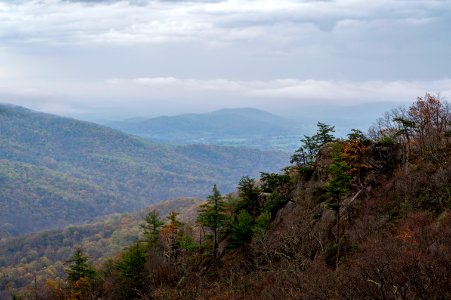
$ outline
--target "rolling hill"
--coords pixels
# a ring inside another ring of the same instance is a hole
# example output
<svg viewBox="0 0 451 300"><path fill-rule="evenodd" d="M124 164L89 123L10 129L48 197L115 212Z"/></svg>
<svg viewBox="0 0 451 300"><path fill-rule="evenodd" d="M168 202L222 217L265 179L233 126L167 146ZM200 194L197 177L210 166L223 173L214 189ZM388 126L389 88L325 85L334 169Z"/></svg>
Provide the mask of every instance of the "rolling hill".
<svg viewBox="0 0 451 300"><path fill-rule="evenodd" d="M194 145L190 146L169 146L152 144L148 141L96 124L35 112L24 108L0 104L0 204L2 208L0 212L0 237L81 223L99 216L117 212L126 212L138 209L160 200L183 196L200 197L207 195L215 182L224 193L233 190L240 177L246 175L256 176L260 171L276 171L283 167L287 159L287 154L279 152L267 152L243 148Z"/></svg>
<svg viewBox="0 0 451 300"><path fill-rule="evenodd" d="M60 229L55 229L33 233L19 237L12 237L0 240L0 299L9 298L8 286L18 290L22 290L33 281L33 274L35 274L38 281L58 277L64 280L65 274L66 262L75 248L80 247L86 251L97 265L115 255L138 238L140 230L139 224L144 223L143 218L149 210L157 210L163 219L171 211L176 210L181 213L180 220L188 222L194 220L198 208L204 201L192 198L181 198L157 203L143 210L125 214L113 214L98 219L91 223L71 226Z"/></svg>
<svg viewBox="0 0 451 300"><path fill-rule="evenodd" d="M136 118L118 122L109 123L108 126L118 129L124 132L147 138L157 142L162 142L176 144L187 144L198 143L222 145L232 145L249 146L262 149L269 149L273 148L284 149L292 149L297 143L299 134L294 123L289 120L264 111L252 108L237 108L235 109L225 109L203 114L186 114L174 116L164 116L148 119Z"/></svg>

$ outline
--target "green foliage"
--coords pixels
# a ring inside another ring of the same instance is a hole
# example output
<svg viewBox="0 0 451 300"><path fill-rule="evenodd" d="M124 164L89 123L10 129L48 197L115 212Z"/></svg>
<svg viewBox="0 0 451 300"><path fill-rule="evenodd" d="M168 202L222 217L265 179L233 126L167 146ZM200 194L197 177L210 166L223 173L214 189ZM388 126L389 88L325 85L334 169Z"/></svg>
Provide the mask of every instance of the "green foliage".
<svg viewBox="0 0 451 300"><path fill-rule="evenodd" d="M161 226L164 225L164 221L160 218L159 213L159 212L155 210L156 209L152 210L146 215L144 219L145 223L141 224L140 225L143 231L144 241L147 243L148 247L153 247L157 245L158 240Z"/></svg>
<svg viewBox="0 0 451 300"><path fill-rule="evenodd" d="M360 141L365 143L370 142L370 141L366 135L360 130L356 129L351 129L351 132L347 135L348 139L348 141Z"/></svg>
<svg viewBox="0 0 451 300"><path fill-rule="evenodd" d="M270 225L272 220L271 214L269 211L265 211L267 212L264 212L257 217L256 222L252 230L255 233L267 230L268 229Z"/></svg>
<svg viewBox="0 0 451 300"><path fill-rule="evenodd" d="M406 118L400 117L396 117L392 120L397 123L399 127L399 134L408 135L409 135L411 131L415 128L415 122Z"/></svg>
<svg viewBox="0 0 451 300"><path fill-rule="evenodd" d="M180 227L183 223L178 220L178 215L179 217L180 213L175 211L171 211L166 218L168 219L170 223L169 225L175 228L176 228Z"/></svg>
<svg viewBox="0 0 451 300"><path fill-rule="evenodd" d="M255 180L247 176L243 176L238 184L238 188L240 199L238 210L244 209L252 215L254 219L260 214L261 210L261 206L259 202L259 198L260 190L256 185Z"/></svg>
<svg viewBox="0 0 451 300"><path fill-rule="evenodd" d="M7 287L14 288L20 295L32 282L29 274L36 274L39 287L43 285L48 278L62 282L66 277L65 270L67 266L65 262L69 259L75 247L82 247L94 264L98 265L130 245L138 238L141 224L145 213L140 211L132 214L112 215L99 220L95 223L73 226L63 229L40 232L24 236L5 239L0 239L0 274L10 274L10 276L0 276L0 298L8 293ZM182 211L182 219L194 219L198 207L203 201L191 198L181 198L176 200L164 201L150 207L148 211L159 211L164 218L171 211L176 209Z"/></svg>
<svg viewBox="0 0 451 300"><path fill-rule="evenodd" d="M250 149L201 145L179 146L157 145L135 136L130 136L109 128L90 123L34 112L20 108L1 105L4 109L0 116L1 131L0 144L1 161L0 168L0 179L2 188L0 192L0 238L86 222L103 215L133 211L144 208L152 201L175 198L181 195L203 197L207 195L214 182L221 182L221 189L229 192L235 189L236 183L243 174L257 175L260 170L276 171L285 165L286 154L281 152L266 152Z"/></svg>
<svg viewBox="0 0 451 300"><path fill-rule="evenodd" d="M283 174L269 173L262 173L260 178L262 191L266 193L265 198L263 210L265 212L269 212L272 218L274 218L279 209L285 206L288 201L289 201L292 187L292 184L290 175L287 172Z"/></svg>
<svg viewBox="0 0 451 300"><path fill-rule="evenodd" d="M318 121L317 126L317 131L313 138L319 146L321 146L329 142L331 142L335 140L335 138L331 133L335 132L334 127L336 126L330 126L324 123Z"/></svg>
<svg viewBox="0 0 451 300"><path fill-rule="evenodd" d="M247 241L252 237L253 232L252 228L254 223L252 215L245 210L241 210L238 215L236 220L230 224L230 233L228 237L228 243L229 241L228 247L232 249L236 249Z"/></svg>
<svg viewBox="0 0 451 300"><path fill-rule="evenodd" d="M328 203L328 208L335 210L339 210L339 199L348 193L348 186L351 181L351 177L347 172L352 168L346 164L343 159L341 151L341 144L335 143L333 150L333 157L332 162L327 169L330 175L331 175L331 179L326 187L327 195L333 199L334 203Z"/></svg>
<svg viewBox="0 0 451 300"><path fill-rule="evenodd" d="M213 246L212 253L214 260L216 257L217 248L218 240L218 231L224 227L225 223L226 217L224 213L224 201L215 184L212 190L212 194L208 196L206 203L200 207L198 216L197 220L201 225L206 227L210 229L213 233Z"/></svg>
<svg viewBox="0 0 451 300"><path fill-rule="evenodd" d="M139 294L144 288L147 276L145 265L147 254L146 248L140 243L136 242L123 252L121 254L120 260L116 262L115 267L119 274L120 281L122 285L121 292L122 299L135 299L139 298Z"/></svg>
<svg viewBox="0 0 451 300"><path fill-rule="evenodd" d="M271 193L274 192L280 188L281 187L290 184L290 177L289 175L285 173L286 174L269 173L261 172L260 177L260 181L261 179L262 183L261 187L263 192Z"/></svg>
<svg viewBox="0 0 451 300"><path fill-rule="evenodd" d="M392 147L396 145L396 141L392 136L388 135L384 135L379 141L379 143L381 146L388 147Z"/></svg>
<svg viewBox="0 0 451 300"><path fill-rule="evenodd" d="M322 146L327 143L335 140L335 137L331 133L335 132L334 126L330 126L321 122L317 122L317 130L316 134L312 136L308 136L304 135L304 139L300 140L302 144L294 153L291 158L291 163L294 163L300 167L309 166L315 161L317 153Z"/></svg>
<svg viewBox="0 0 451 300"><path fill-rule="evenodd" d="M184 250L189 251L193 251L199 248L199 246L196 242L191 231L185 233L183 233L179 239L179 244L181 249Z"/></svg>
<svg viewBox="0 0 451 300"><path fill-rule="evenodd" d="M215 184L212 190L212 194L207 197L207 202L199 208L199 212L198 216L197 221L204 226L209 228L214 231L223 226L225 221L225 216L223 212L224 210L224 201Z"/></svg>
<svg viewBox="0 0 451 300"><path fill-rule="evenodd" d="M76 248L73 254L67 262L70 263L69 267L65 270L67 274L67 281L70 288L81 279L92 279L95 275L95 271L87 256L83 252L82 248Z"/></svg>

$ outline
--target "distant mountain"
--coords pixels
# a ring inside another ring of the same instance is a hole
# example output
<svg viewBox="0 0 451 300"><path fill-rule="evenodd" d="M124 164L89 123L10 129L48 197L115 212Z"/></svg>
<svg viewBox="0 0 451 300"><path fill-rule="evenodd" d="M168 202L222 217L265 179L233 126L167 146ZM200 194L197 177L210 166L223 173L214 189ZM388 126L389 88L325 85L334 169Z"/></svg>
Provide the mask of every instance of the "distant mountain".
<svg viewBox="0 0 451 300"><path fill-rule="evenodd" d="M15 235L50 228L60 227L74 223L81 223L99 216L116 212L125 212L144 207L159 200L183 196L202 197L209 193L213 184L217 183L222 192L232 191L242 175L256 176L260 171L277 171L285 165L288 159L287 154L280 152L268 152L234 147L198 146L166 146L153 144L148 141L102 126L86 122L31 111L23 108L6 105L0 105L0 229L0 236Z"/></svg>
<svg viewBox="0 0 451 300"><path fill-rule="evenodd" d="M223 145L241 145L267 149L274 148L286 148L286 139L281 139L281 137L289 137L290 141L297 142L299 132L293 122L289 120L264 111L252 108L238 108L234 109L225 109L203 114L186 114L174 116L165 116L148 119L136 118L118 122L110 123L107 125L125 132L147 138L159 142L163 142L177 144L184 144L201 143ZM275 141L274 146L271 141Z"/></svg>

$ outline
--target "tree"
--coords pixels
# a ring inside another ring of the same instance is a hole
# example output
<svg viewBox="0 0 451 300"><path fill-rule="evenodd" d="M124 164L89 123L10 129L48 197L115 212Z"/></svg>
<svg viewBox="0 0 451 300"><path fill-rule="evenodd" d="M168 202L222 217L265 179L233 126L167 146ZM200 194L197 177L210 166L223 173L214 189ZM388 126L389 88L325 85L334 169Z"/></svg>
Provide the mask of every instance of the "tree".
<svg viewBox="0 0 451 300"><path fill-rule="evenodd" d="M67 280L71 295L76 299L80 299L84 293L88 292L90 286L90 282L95 276L95 271L87 256L84 254L82 249L78 247L67 262L71 264L69 266L65 271L67 275Z"/></svg>
<svg viewBox="0 0 451 300"><path fill-rule="evenodd" d="M292 187L290 175L287 173L282 174L270 173L266 173L262 172L260 178L262 191L264 192L264 204L263 209L264 213L269 211L271 218L274 218L279 209L285 206L290 199L290 196Z"/></svg>
<svg viewBox="0 0 451 300"><path fill-rule="evenodd" d="M179 228L184 224L177 219L179 212L171 211L166 218L169 220L169 224L164 225L161 231L168 248L169 248L168 257L175 262L179 253Z"/></svg>
<svg viewBox="0 0 451 300"><path fill-rule="evenodd" d="M241 204L239 208L240 210L243 209L247 210L252 216L255 219L261 212L260 202L259 199L260 191L256 185L255 180L247 176L241 177L238 187L238 189L241 200Z"/></svg>
<svg viewBox="0 0 451 300"><path fill-rule="evenodd" d="M212 194L207 197L207 202L200 207L197 221L204 226L209 228L213 234L213 242L212 251L213 261L215 261L217 254L218 236L218 232L224 225L226 217L224 213L224 201L215 183L212 190Z"/></svg>
<svg viewBox="0 0 451 300"><path fill-rule="evenodd" d="M340 202L342 197L348 193L348 186L351 180L351 176L348 173L351 168L343 161L341 150L341 144L335 143L333 151L333 159L331 164L328 168L328 172L331 174L331 179L326 188L327 194L331 199L331 202L327 203L326 207L335 211L336 213L336 228L337 226L336 239L337 252L336 257L336 267L338 267L340 254Z"/></svg>
<svg viewBox="0 0 451 300"><path fill-rule="evenodd" d="M348 134L348 140L344 142L342 152L342 157L345 162L351 169L347 173L355 178L360 186L363 173L370 167L367 161L367 154L368 150L367 146L369 145L370 141L360 130L352 129L350 134Z"/></svg>
<svg viewBox="0 0 451 300"><path fill-rule="evenodd" d="M334 127L335 126L330 126L324 123L318 121L317 126L317 132L313 137L317 143L318 146L320 147L325 144L329 142L331 142L335 140L335 138L331 133L335 132Z"/></svg>
<svg viewBox="0 0 451 300"><path fill-rule="evenodd" d="M319 150L326 143L334 141L335 137L330 133L335 132L334 127L318 121L317 126L317 130L316 134L312 136L308 136L304 135L304 138L300 140L302 144L294 153L291 158L291 163L295 163L299 166L305 167L311 166L315 160Z"/></svg>
<svg viewBox="0 0 451 300"><path fill-rule="evenodd" d="M420 146L420 150L421 154L425 154L428 152L435 152L441 145L441 141L446 135L451 125L451 115L448 106L440 101L439 96L435 96L427 94L423 97L418 97L416 102L415 102L409 107L408 114L410 119L415 125L414 129L416 134L416 138Z"/></svg>
<svg viewBox="0 0 451 300"><path fill-rule="evenodd" d="M120 254L122 255L115 265L115 269L119 272L119 277L121 281L121 286L120 293L122 299L136 299L141 293L145 292L145 286L147 275L148 275L145 268L147 253L146 249L142 243L136 242Z"/></svg>
<svg viewBox="0 0 451 300"><path fill-rule="evenodd" d="M143 233L146 244L147 243L148 247L152 247L157 245L159 238L160 229L163 224L164 226L164 222L159 216L159 212L155 210L151 210L146 216L144 220L146 222L142 224L139 226L143 229Z"/></svg>
<svg viewBox="0 0 451 300"><path fill-rule="evenodd" d="M415 122L406 118L401 117L397 117L392 120L397 123L399 128L398 131L398 135L404 136L406 140L404 143L405 147L404 163L406 168L407 169L410 159L411 147L411 141L412 131L415 127Z"/></svg>
<svg viewBox="0 0 451 300"><path fill-rule="evenodd" d="M236 221L230 224L230 234L228 238L229 243L228 247L234 249L240 246L252 237L253 233L253 222L254 224L253 217L245 210L241 210L238 215Z"/></svg>
<svg viewBox="0 0 451 300"><path fill-rule="evenodd" d="M304 138L300 140L302 144L301 144L300 148L297 149L291 158L291 163L295 163L299 166L310 166L314 161L316 156L319 149L317 141L314 136L312 137L304 135Z"/></svg>
<svg viewBox="0 0 451 300"><path fill-rule="evenodd" d="M356 129L351 129L351 132L347 135L348 137L348 141L360 141L366 143L370 141L366 135L360 130Z"/></svg>
<svg viewBox="0 0 451 300"><path fill-rule="evenodd" d="M285 190L290 183L290 175L286 173L285 174L269 173L261 172L260 175L260 179L262 182L262 190L265 192L270 193L274 192L278 190Z"/></svg>

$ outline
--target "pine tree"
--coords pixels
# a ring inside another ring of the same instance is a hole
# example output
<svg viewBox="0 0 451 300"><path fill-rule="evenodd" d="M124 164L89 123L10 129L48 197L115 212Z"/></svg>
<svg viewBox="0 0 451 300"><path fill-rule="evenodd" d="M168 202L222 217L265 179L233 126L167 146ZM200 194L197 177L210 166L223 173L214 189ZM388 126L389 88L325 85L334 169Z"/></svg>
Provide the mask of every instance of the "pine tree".
<svg viewBox="0 0 451 300"><path fill-rule="evenodd" d="M333 159L331 164L328 168L328 171L332 177L326 188L327 194L330 197L332 201L326 204L326 207L335 211L336 213L336 224L337 228L336 239L337 252L336 257L336 267L338 267L339 260L340 254L340 212L341 198L348 193L348 186L351 180L351 176L347 173L351 168L344 162L341 151L341 144L335 143L333 151Z"/></svg>
<svg viewBox="0 0 451 300"><path fill-rule="evenodd" d="M248 211L252 216L254 220L261 212L261 207L259 199L260 192L259 188L255 185L255 180L247 176L241 177L238 187L239 193L241 200L240 206L238 208L239 210L244 209Z"/></svg>
<svg viewBox="0 0 451 300"><path fill-rule="evenodd" d="M331 133L335 132L334 127L335 126L330 126L324 123L318 121L317 126L317 133L312 137L316 140L318 147L320 147L325 144L329 142L331 142L335 140L335 138Z"/></svg>
<svg viewBox="0 0 451 300"><path fill-rule="evenodd" d="M253 233L253 223L254 225L253 217L245 210L241 210L237 217L237 221L230 223L230 234L228 238L229 243L228 247L233 249L240 246L252 237Z"/></svg>
<svg viewBox="0 0 451 300"><path fill-rule="evenodd" d="M218 243L218 237L220 229L224 226L225 221L226 217L224 213L224 201L215 183L212 190L212 194L208 196L206 203L200 207L198 218L198 222L212 231L213 235L213 239L212 254L213 260L216 260Z"/></svg>
<svg viewBox="0 0 451 300"><path fill-rule="evenodd" d="M160 218L159 213L159 212L155 210L151 210L146 216L144 220L146 222L140 225L140 226L143 230L144 240L147 244L148 247L153 247L157 246L158 243L160 230L162 225L164 225L164 221Z"/></svg>
<svg viewBox="0 0 451 300"><path fill-rule="evenodd" d="M311 166L314 162L319 151L322 146L327 143L335 140L335 137L331 133L335 131L334 126L330 126L321 122L317 122L317 130L316 134L312 136L308 136L304 135L304 138L300 140L302 144L294 153L291 158L291 163L296 163L298 166L305 167Z"/></svg>
<svg viewBox="0 0 451 300"><path fill-rule="evenodd" d="M87 256L83 252L82 248L76 248L73 254L67 262L71 264L69 266L65 271L67 275L67 280L68 286L70 290L71 296L77 299L81 298L83 293L87 292L90 287L90 282L95 276L95 271Z"/></svg>
<svg viewBox="0 0 451 300"><path fill-rule="evenodd" d="M115 265L115 269L119 272L119 277L121 284L120 294L122 299L137 299L141 293L145 292L146 288L146 279L149 277L145 267L147 253L146 249L142 243L136 242L120 254L122 255Z"/></svg>

